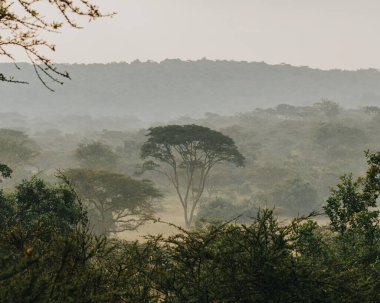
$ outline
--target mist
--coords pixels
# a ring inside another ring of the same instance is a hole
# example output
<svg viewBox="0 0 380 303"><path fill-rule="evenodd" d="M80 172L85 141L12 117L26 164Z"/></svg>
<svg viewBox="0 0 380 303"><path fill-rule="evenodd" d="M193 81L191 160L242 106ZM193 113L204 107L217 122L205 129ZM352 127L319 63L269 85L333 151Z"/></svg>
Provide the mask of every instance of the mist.
<svg viewBox="0 0 380 303"><path fill-rule="evenodd" d="M203 117L207 112L225 115L248 112L258 108L268 108L279 104L302 105L310 105L323 99L333 100L346 108L354 108L364 105L380 105L380 73L374 69L352 71L342 70L323 70L287 65L270 65L263 62L241 62L221 60L215 61L204 59L195 61L167 60L160 62L144 62L97 64L74 64L58 65L57 69L69 72L72 80L68 80L62 85L52 83L55 93L46 89L36 78L30 65L22 64L20 72L11 64L1 64L1 69L20 80L30 82L30 85L1 83L1 113L14 112L25 116L25 123L34 124L57 123L65 116L88 116L88 119L105 119L115 117L114 123L109 120L109 127L99 124L99 128L120 129L145 127L156 122L165 122L184 116L195 118ZM58 127L64 130L65 124ZM66 127L74 126L68 122Z"/></svg>
<svg viewBox="0 0 380 303"><path fill-rule="evenodd" d="M380 256L380 73L378 28L380 3L373 0L360 1L231 0L127 0L123 1L67 0L1 0L0 5L0 302L177 303L200 302L327 302L379 302Z"/></svg>

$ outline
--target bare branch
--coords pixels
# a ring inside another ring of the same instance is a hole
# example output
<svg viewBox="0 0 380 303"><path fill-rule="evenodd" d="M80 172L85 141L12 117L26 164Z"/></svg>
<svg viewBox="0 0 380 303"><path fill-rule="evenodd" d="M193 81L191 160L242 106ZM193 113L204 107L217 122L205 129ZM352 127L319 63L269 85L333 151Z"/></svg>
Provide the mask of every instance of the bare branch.
<svg viewBox="0 0 380 303"><path fill-rule="evenodd" d="M53 90L48 82L63 84L62 80L70 78L67 72L61 72L55 68L51 59L43 54L45 52L55 52L55 45L44 39L39 38L39 35L44 32L57 33L65 25L75 28L81 28L77 22L76 18L91 20L113 15L115 13L104 14L100 12L99 8L88 0L13 0L0 0L0 56L7 58L9 61L14 63L16 68L19 69L16 63L17 59L13 52L16 49L21 50L26 56L33 67L38 78L48 90ZM51 20L38 10L42 7L51 9L58 12L62 20ZM14 80L13 77L0 73L0 81L25 84L27 82L20 80Z"/></svg>

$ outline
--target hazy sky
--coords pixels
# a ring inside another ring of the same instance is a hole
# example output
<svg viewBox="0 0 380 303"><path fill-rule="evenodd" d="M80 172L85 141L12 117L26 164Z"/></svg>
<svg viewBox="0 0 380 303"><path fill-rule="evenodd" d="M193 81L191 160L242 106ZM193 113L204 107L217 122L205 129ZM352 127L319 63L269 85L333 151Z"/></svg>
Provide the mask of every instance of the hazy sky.
<svg viewBox="0 0 380 303"><path fill-rule="evenodd" d="M58 62L111 62L115 61L152 60L158 61L168 58L177 58L193 60L201 58L256 61L264 61L270 63L288 63L294 65L304 65L326 69L335 68L353 69L373 67L380 68L380 0L199 0L98 0L105 11L117 11L117 15L111 19L97 21L89 24L82 23L86 28L82 30L65 29L54 41L57 45L57 52L54 56Z"/></svg>

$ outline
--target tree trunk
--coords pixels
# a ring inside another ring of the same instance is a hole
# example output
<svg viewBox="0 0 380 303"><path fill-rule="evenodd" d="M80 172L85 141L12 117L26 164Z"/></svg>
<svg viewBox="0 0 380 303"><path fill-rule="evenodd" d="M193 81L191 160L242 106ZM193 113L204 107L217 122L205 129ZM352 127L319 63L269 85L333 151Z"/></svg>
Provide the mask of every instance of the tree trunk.
<svg viewBox="0 0 380 303"><path fill-rule="evenodd" d="M183 207L184 213L185 224L185 228L188 229L190 228L192 222L189 221L188 214L187 205Z"/></svg>

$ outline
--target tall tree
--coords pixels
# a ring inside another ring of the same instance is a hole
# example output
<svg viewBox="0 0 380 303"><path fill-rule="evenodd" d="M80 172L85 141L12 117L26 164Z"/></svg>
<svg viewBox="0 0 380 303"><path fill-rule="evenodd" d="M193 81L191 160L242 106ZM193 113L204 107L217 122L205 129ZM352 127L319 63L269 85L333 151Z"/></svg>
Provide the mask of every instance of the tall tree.
<svg viewBox="0 0 380 303"><path fill-rule="evenodd" d="M228 162L238 166L243 166L245 161L244 157L239 151L234 142L231 138L217 131L204 127L196 125L167 125L169 126L149 128L148 139L141 148L141 157L148 160L143 165L144 170L154 170L166 176L173 185L177 193L184 212L185 224L188 229L191 225L195 210L202 196L208 178L213 167L218 164L224 162Z"/></svg>

